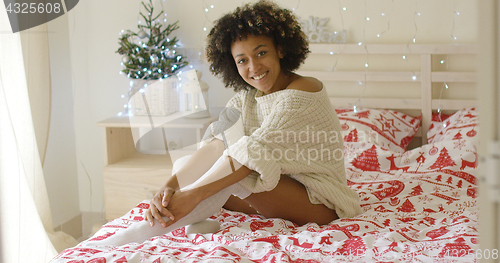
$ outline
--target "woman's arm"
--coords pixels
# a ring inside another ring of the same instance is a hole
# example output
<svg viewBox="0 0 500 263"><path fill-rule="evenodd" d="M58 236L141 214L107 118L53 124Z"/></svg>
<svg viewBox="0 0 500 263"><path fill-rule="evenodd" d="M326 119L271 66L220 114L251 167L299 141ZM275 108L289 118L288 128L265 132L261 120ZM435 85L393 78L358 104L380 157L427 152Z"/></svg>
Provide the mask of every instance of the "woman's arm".
<svg viewBox="0 0 500 263"><path fill-rule="evenodd" d="M175 190L179 190L179 185L177 177L181 176L188 176L192 175L197 178L198 178L207 172L220 157L224 150L224 144L220 139L215 139L203 147L197 150L189 159L184 166L179 169L175 174L170 177L164 185L164 187L168 187Z"/></svg>
<svg viewBox="0 0 500 263"><path fill-rule="evenodd" d="M212 173L208 176L203 179L199 184L190 186L190 187L184 191L192 191L193 195L197 196L199 201L200 202L211 196L216 193L223 189L232 185L238 182L250 174L252 170L245 166L228 156L220 166Z"/></svg>

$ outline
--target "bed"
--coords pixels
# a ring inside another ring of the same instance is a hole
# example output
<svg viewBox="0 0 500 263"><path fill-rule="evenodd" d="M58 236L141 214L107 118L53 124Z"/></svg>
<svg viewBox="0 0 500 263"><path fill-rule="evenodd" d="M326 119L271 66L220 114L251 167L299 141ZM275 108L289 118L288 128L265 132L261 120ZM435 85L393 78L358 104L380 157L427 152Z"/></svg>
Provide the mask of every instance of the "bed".
<svg viewBox="0 0 500 263"><path fill-rule="evenodd" d="M364 213L353 218L338 219L323 227L313 223L298 226L286 220L261 217L222 209L210 218L220 222L221 230L212 234L185 234L184 227L162 236L154 237L140 244L134 243L121 246L88 246L88 241L98 241L126 228L135 221L140 221L145 210L149 205L147 200L140 203L126 214L106 224L93 236L75 247L64 250L50 262L83 263L112 262L476 262L479 258L477 186L477 157L479 119L474 100L436 98L432 88L443 83L475 83L475 72L433 71L435 60L451 54L475 55L476 47L467 45L333 45L320 44L311 46L312 54L371 55L410 55L419 57L420 70L400 71L369 71L365 69L356 71L302 71L301 74L315 76L326 83L334 81L397 82L420 82L420 98L387 98L331 97L342 127L347 184L358 193Z"/></svg>

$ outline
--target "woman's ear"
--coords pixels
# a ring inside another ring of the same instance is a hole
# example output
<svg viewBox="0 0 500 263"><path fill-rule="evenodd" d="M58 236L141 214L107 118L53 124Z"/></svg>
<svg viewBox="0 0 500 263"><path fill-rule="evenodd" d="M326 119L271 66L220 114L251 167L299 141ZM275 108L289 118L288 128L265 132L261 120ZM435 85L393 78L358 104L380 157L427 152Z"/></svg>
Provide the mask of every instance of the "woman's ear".
<svg viewBox="0 0 500 263"><path fill-rule="evenodd" d="M282 48L280 47L278 47L278 55L280 59L283 59L284 57L284 53Z"/></svg>

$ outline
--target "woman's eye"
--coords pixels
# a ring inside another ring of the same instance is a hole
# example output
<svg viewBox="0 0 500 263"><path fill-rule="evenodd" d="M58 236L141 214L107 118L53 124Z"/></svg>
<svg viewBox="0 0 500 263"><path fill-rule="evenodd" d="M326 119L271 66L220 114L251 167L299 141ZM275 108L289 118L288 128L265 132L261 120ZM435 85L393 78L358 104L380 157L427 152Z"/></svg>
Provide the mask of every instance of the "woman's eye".
<svg viewBox="0 0 500 263"><path fill-rule="evenodd" d="M237 64L242 64L247 60L243 59L241 59L237 61Z"/></svg>
<svg viewBox="0 0 500 263"><path fill-rule="evenodd" d="M258 53L257 56L262 56L266 54L268 52L264 51L262 51Z"/></svg>

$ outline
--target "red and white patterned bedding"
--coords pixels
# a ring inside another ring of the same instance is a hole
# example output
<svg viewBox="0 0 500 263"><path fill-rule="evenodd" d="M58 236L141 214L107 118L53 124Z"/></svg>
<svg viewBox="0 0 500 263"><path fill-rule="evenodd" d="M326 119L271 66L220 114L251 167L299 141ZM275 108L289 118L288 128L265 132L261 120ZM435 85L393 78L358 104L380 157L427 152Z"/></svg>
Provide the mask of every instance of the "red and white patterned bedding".
<svg viewBox="0 0 500 263"><path fill-rule="evenodd" d="M477 140L475 136L455 136L448 140L444 139L403 153L392 151L375 144L364 142L345 142L345 160L349 185L358 192L364 213L353 218L335 220L328 225L320 226L312 223L302 226L280 219L269 219L221 209L219 213L211 217L221 222L221 230L213 234L186 236L183 228L162 236L152 238L141 244L130 244L119 247L88 246L86 240L75 247L62 252L51 262L82 263L115 262L476 262L480 255L477 226L478 216L476 171L477 163ZM147 202L142 202L125 215L103 226L90 240L100 240L114 232L123 229L136 220L142 220L142 214L148 206Z"/></svg>

